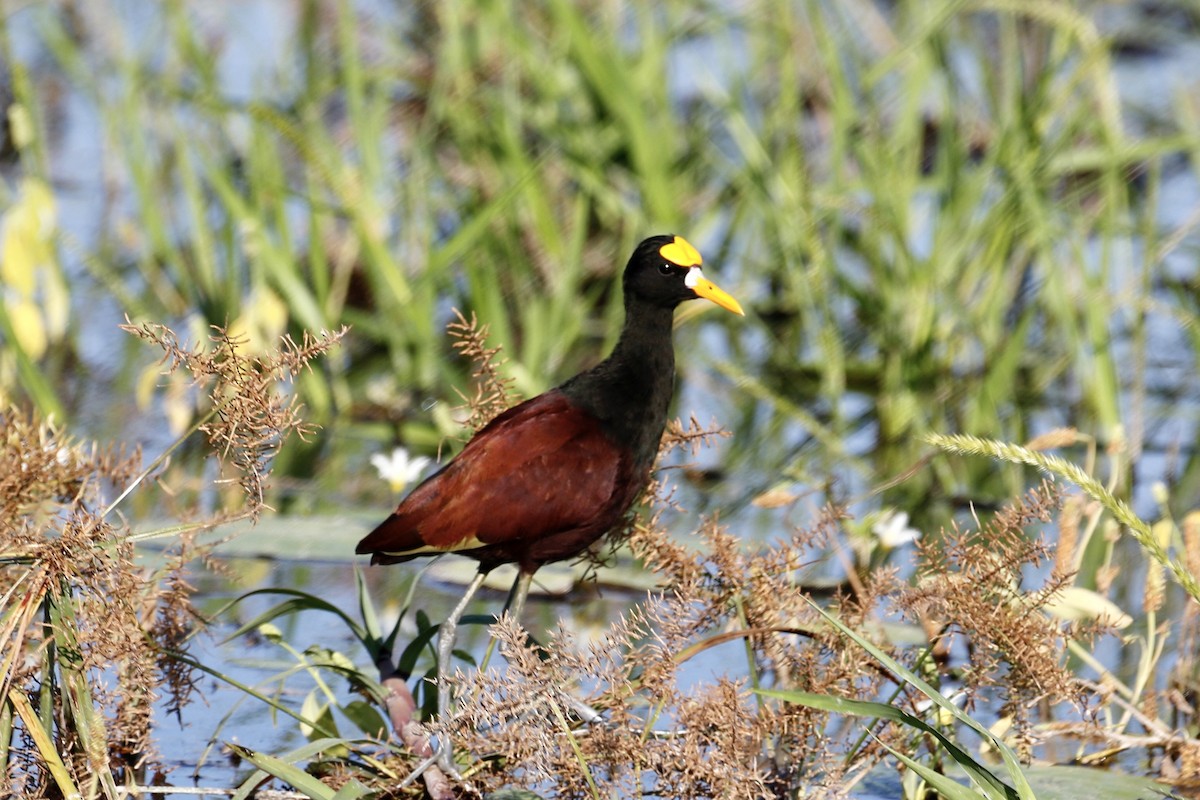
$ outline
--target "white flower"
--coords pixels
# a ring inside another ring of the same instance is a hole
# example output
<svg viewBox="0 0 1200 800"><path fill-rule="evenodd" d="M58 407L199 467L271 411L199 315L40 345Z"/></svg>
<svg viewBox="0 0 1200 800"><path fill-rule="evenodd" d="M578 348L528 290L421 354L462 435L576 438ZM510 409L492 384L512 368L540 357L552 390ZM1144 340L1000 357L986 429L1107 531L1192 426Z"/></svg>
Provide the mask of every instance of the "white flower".
<svg viewBox="0 0 1200 800"><path fill-rule="evenodd" d="M395 447L390 456L380 453L371 456L370 462L377 470L381 478L388 481L393 491L398 493L417 478L422 471L433 461L429 458L422 456L411 457L406 449L402 447Z"/></svg>
<svg viewBox="0 0 1200 800"><path fill-rule="evenodd" d="M965 707L968 697L967 692L960 688L945 687L940 690L940 694L950 703L960 708ZM936 711L936 722L942 727L947 727L954 723L954 716L951 711L939 705ZM926 698L915 703L914 708L921 716L925 716L934 707L934 700Z"/></svg>
<svg viewBox="0 0 1200 800"><path fill-rule="evenodd" d="M908 514L902 511L888 510L883 512L872 528L872 533L878 538L881 545L886 548L895 548L915 541L921 537L921 532L914 528L908 526Z"/></svg>

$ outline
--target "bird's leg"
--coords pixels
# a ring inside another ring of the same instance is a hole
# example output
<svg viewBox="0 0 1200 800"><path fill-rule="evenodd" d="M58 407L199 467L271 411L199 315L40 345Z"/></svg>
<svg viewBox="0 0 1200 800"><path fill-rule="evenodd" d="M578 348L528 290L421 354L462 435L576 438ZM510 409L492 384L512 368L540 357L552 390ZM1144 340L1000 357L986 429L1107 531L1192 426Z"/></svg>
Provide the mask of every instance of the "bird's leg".
<svg viewBox="0 0 1200 800"><path fill-rule="evenodd" d="M521 569L518 573L506 603L504 611L508 613L519 622L520 615L529 592L534 572Z"/></svg>
<svg viewBox="0 0 1200 800"><path fill-rule="evenodd" d="M519 616L529 592L534 572L530 571L520 570L511 590L509 599L504 610L519 623ZM604 721L603 715L582 701L565 692L558 692L559 697L582 719L585 724L596 724ZM536 646L536 642L530 637L526 642Z"/></svg>
<svg viewBox="0 0 1200 800"><path fill-rule="evenodd" d="M457 626L472 597L482 584L487 574L485 570L479 570L471 581L461 599L450 615L440 626L437 650L438 656L438 719L444 723L448 721L453 702L450 685L453 651L455 643ZM438 764L447 775L459 776L453 762L453 748L451 739L448 733L443 738L438 755Z"/></svg>
<svg viewBox="0 0 1200 800"><path fill-rule="evenodd" d="M527 595L532 573L527 574L520 570L511 588L503 610L496 618L497 623L504 613L510 613L519 623L519 616L524 599ZM497 646L496 638L491 638L484 655L477 668L481 673L488 668L492 656Z"/></svg>
<svg viewBox="0 0 1200 800"><path fill-rule="evenodd" d="M513 585L505 611L520 625L520 615L530 590L534 572L521 569ZM536 640L526 630L525 646L538 648L539 657L545 658L545 651L541 649Z"/></svg>

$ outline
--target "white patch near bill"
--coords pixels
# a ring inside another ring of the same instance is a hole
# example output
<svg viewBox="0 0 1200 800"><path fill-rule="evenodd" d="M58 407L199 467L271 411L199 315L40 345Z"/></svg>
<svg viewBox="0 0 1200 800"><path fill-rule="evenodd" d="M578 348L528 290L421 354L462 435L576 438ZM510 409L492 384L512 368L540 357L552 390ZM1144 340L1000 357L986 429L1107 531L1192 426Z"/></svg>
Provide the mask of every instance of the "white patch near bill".
<svg viewBox="0 0 1200 800"><path fill-rule="evenodd" d="M685 286L690 289L694 289L694 288L698 282L704 279L701 268L699 267L690 267L685 277Z"/></svg>

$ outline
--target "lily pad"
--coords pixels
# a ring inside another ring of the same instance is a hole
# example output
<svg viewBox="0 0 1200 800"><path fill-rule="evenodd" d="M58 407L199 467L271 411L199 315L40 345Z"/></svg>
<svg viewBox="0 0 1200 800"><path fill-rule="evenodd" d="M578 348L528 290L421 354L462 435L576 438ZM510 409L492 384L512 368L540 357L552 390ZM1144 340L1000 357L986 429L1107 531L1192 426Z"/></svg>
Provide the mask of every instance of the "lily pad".
<svg viewBox="0 0 1200 800"><path fill-rule="evenodd" d="M354 554L355 544L383 518L378 513L370 515L347 513L315 516L264 516L255 524L248 521L241 521L219 526L200 535L203 541L218 541L216 556L318 561L350 561L363 558ZM140 526L136 532L140 546L150 549L171 547L176 541L176 534L170 532L177 523L161 521ZM165 531L162 536L154 536L154 531Z"/></svg>
<svg viewBox="0 0 1200 800"><path fill-rule="evenodd" d="M1077 800L1082 797L1091 800L1158 800L1177 796L1169 792L1169 786L1149 778L1115 772L1108 770L1076 766L1032 766L1023 771L1039 800Z"/></svg>

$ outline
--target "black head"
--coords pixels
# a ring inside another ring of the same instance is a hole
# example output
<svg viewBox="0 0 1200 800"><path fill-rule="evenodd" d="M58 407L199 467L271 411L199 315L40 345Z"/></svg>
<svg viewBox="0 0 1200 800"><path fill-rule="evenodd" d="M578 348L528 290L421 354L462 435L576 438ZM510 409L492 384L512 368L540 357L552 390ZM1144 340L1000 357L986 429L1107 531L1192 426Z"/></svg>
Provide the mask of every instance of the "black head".
<svg viewBox="0 0 1200 800"><path fill-rule="evenodd" d="M657 235L644 240L637 246L624 271L623 280L626 303L639 302L670 309L687 300L705 298L730 311L744 316L744 312L736 300L704 277L701 268L702 258L694 247L681 237L673 235Z"/></svg>

